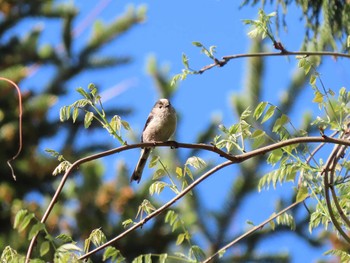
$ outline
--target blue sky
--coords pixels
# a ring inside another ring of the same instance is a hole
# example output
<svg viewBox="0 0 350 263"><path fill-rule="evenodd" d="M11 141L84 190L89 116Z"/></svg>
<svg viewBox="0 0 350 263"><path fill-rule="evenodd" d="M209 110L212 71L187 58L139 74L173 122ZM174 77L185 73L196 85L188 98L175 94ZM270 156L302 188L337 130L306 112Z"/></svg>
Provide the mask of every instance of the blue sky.
<svg viewBox="0 0 350 263"><path fill-rule="evenodd" d="M121 38L102 50L101 54L130 55L135 59L132 64L123 67L85 73L69 82L69 94L58 101L51 111L52 116L58 116L58 109L63 105L72 103L78 96L74 91L79 86L85 87L92 82L98 84L103 91L115 86L124 87L118 95L107 100L104 106L109 107L117 105L121 107L130 106L135 109L134 114L126 119L135 132L141 132L149 112L158 96L152 81L145 70L146 60L154 54L160 64L169 65L171 74L178 74L182 69L181 54L185 53L189 56L191 67L198 69L212 62L192 45L192 41L199 41L207 46L213 45L217 46L217 57L248 52L250 41L246 34L250 28L242 24L242 19L256 19L259 6L238 9L240 1L216 0L194 1L117 1L105 0L96 5L96 1L73 1L82 10L75 23L75 27L97 6L107 5L96 18L108 23L123 12L128 4L146 4L148 10L146 23L137 26ZM190 76L184 81L180 83L172 103L182 117L177 132L177 139L182 142L193 142L198 134L211 120L214 116L221 116L223 124L229 125L237 121L237 116L233 115L230 104L231 96L243 92L246 74L246 59L240 59L229 62L224 68L215 68L199 76ZM267 64L264 82L264 99L273 103L278 101L296 68L297 61L292 57L273 57L266 59ZM274 210L275 199L293 187L290 183L273 191L263 192L247 200L235 224L244 224L247 219L257 224L270 216ZM224 206L222 201L234 176L236 170L230 167L205 181L200 187L208 206L217 209ZM282 250L287 251L294 255L293 262L300 262L306 255L310 262L321 256L322 251L312 251L298 239L287 236L278 236L262 245L261 252L275 251L277 244L282 245ZM337 61L329 57L319 71L325 84L336 91L342 86L349 87L350 80L346 70L349 66L349 62L341 59ZM281 41L289 51L297 51L301 45L305 27L304 22L300 20L301 11L294 7L290 7L287 15L288 32L280 32ZM300 111L309 110L316 115L321 114L315 105L311 104L312 96L312 89L308 86L303 93L303 100L297 102L292 119L298 126ZM135 164L139 155L139 151L133 151L123 156L112 156L104 160L108 169L113 170L119 159L124 157L131 170ZM40 88L44 76L51 73L49 68L41 68L31 79L23 83L22 89ZM55 22L49 22L41 42L59 44L59 37L55 34L61 25ZM91 137L92 133L83 133L81 143L97 140L110 140L111 147L118 147L118 142L108 135ZM88 39L92 30L90 26L79 35L77 43L82 46ZM31 24L19 25L18 30L22 33L29 28L40 23L40 19L35 19ZM53 140L42 143L41 148L54 148ZM206 193L215 193L215 198L205 198ZM275 10L267 6L264 11L268 13ZM272 45L266 41L266 47L272 51ZM257 213L256 206L265 208ZM150 179L146 170L144 179ZM232 225L233 229L240 226Z"/></svg>

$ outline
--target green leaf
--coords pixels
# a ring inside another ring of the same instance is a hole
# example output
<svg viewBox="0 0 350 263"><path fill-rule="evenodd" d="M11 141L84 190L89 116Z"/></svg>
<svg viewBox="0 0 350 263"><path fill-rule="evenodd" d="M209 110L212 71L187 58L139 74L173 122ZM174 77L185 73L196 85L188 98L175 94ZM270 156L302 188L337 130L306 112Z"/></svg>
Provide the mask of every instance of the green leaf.
<svg viewBox="0 0 350 263"><path fill-rule="evenodd" d="M191 43L193 44L192 45L196 46L197 47L203 47L203 46L200 42L195 41Z"/></svg>
<svg viewBox="0 0 350 263"><path fill-rule="evenodd" d="M74 108L72 118L73 123L75 123L76 120L79 114L79 108Z"/></svg>
<svg viewBox="0 0 350 263"><path fill-rule="evenodd" d="M315 85L317 78L318 77L314 74L313 73L310 77L309 83L311 84L309 85Z"/></svg>
<svg viewBox="0 0 350 263"><path fill-rule="evenodd" d="M176 245L181 245L185 239L185 233L180 233L182 234L179 234L176 241Z"/></svg>
<svg viewBox="0 0 350 263"><path fill-rule="evenodd" d="M42 222L37 222L31 229L28 235L28 240L30 240L42 230L45 229L45 224L41 223Z"/></svg>
<svg viewBox="0 0 350 263"><path fill-rule="evenodd" d="M350 45L350 36L348 36L346 40L346 47L348 47L349 49Z"/></svg>
<svg viewBox="0 0 350 263"><path fill-rule="evenodd" d="M274 164L281 160L281 159L283 155L283 151L281 149L277 149L273 151L272 151L269 156L267 160L268 163L273 164Z"/></svg>
<svg viewBox="0 0 350 263"><path fill-rule="evenodd" d="M254 222L250 220L248 220L247 219L246 224L253 226L255 226Z"/></svg>
<svg viewBox="0 0 350 263"><path fill-rule="evenodd" d="M322 103L323 101L323 97L324 97L322 93L318 91L317 92L316 90L315 95L312 101L313 102L318 103Z"/></svg>
<svg viewBox="0 0 350 263"><path fill-rule="evenodd" d="M158 162L160 159L160 157L156 155L153 155L150 161L149 162L149 168L151 168L155 167Z"/></svg>
<svg viewBox="0 0 350 263"><path fill-rule="evenodd" d="M64 234L61 234L57 236L56 235L56 239L58 239L65 243L69 243L68 242L72 243L73 241L72 237L68 235L63 233Z"/></svg>
<svg viewBox="0 0 350 263"><path fill-rule="evenodd" d="M331 249L333 250L329 250L324 253L324 255L330 256L328 255L335 256L336 256L340 258L340 262L350 262L350 254L346 251L345 251L338 249Z"/></svg>
<svg viewBox="0 0 350 263"><path fill-rule="evenodd" d="M24 217L22 222L20 223L18 231L21 232L29 225L31 221L34 217L34 214L32 213L30 213L28 214Z"/></svg>
<svg viewBox="0 0 350 263"><path fill-rule="evenodd" d="M106 242L107 240L105 235L99 227L98 229L94 229L91 233L89 237L89 238L93 244L97 247L98 246L100 246Z"/></svg>
<svg viewBox="0 0 350 263"><path fill-rule="evenodd" d="M266 122L268 120L273 116L274 112L275 112L276 106L270 105L263 118L261 122L262 123Z"/></svg>
<svg viewBox="0 0 350 263"><path fill-rule="evenodd" d="M268 104L268 102L260 102L257 106L255 110L254 111L253 116L257 121L260 118L265 109Z"/></svg>
<svg viewBox="0 0 350 263"><path fill-rule="evenodd" d="M108 246L105 250L103 255L103 259L101 260L106 261L107 259L111 259L112 263L114 261L116 261L120 254L120 251L115 248L116 247Z"/></svg>
<svg viewBox="0 0 350 263"><path fill-rule="evenodd" d="M112 128L114 132L120 131L121 126L122 124L121 117L117 115L114 115L111 120L110 123L109 123Z"/></svg>
<svg viewBox="0 0 350 263"><path fill-rule="evenodd" d="M252 133L251 137L254 139L261 138L259 137L264 137L266 133L262 130L256 130Z"/></svg>
<svg viewBox="0 0 350 263"><path fill-rule="evenodd" d="M253 143L253 147L256 148L262 145L265 141L265 137L266 133L262 130L255 130L252 134L251 136L253 140L254 139Z"/></svg>
<svg viewBox="0 0 350 263"><path fill-rule="evenodd" d="M188 64L189 59L185 53L183 53L182 56L182 62L185 68L185 69L189 69L189 62ZM183 74L179 74L177 75L178 77L175 76L174 79L176 78L176 82L179 78L183 79L183 75L182 77Z"/></svg>
<svg viewBox="0 0 350 263"><path fill-rule="evenodd" d="M28 211L23 209L22 209L18 211L15 217L14 222L14 229L18 228L19 226L23 221L25 217L28 213Z"/></svg>
<svg viewBox="0 0 350 263"><path fill-rule="evenodd" d="M154 195L152 194L157 193L159 195L168 184L164 182L158 181L156 182L155 182L151 185L149 189L150 195Z"/></svg>
<svg viewBox="0 0 350 263"><path fill-rule="evenodd" d="M240 117L241 120L245 120L247 118L251 116L251 111L249 105L243 112Z"/></svg>
<svg viewBox="0 0 350 263"><path fill-rule="evenodd" d="M87 128L91 125L93 117L94 117L94 113L92 112L88 112L85 114L84 123L84 127Z"/></svg>
<svg viewBox="0 0 350 263"><path fill-rule="evenodd" d="M163 177L167 174L165 170L162 168L158 169L157 169L155 173L153 175L152 179L155 180L156 180Z"/></svg>
<svg viewBox="0 0 350 263"><path fill-rule="evenodd" d="M199 246L195 245L191 246L190 250L190 254L194 254L193 255L197 262L198 261L203 261L206 257L206 256L204 252Z"/></svg>
<svg viewBox="0 0 350 263"><path fill-rule="evenodd" d="M61 106L59 113L59 117L61 122L65 122L63 121L67 120L66 117L66 106L62 107Z"/></svg>
<svg viewBox="0 0 350 263"><path fill-rule="evenodd" d="M77 88L76 91L82 95L85 99L91 100L91 98L89 94L81 87Z"/></svg>
<svg viewBox="0 0 350 263"><path fill-rule="evenodd" d="M221 249L221 251L220 249L218 253L219 257L220 258L224 257L223 256L226 252L226 250L225 249Z"/></svg>
<svg viewBox="0 0 350 263"><path fill-rule="evenodd" d="M121 120L121 123L124 129L128 131L132 130L131 129L131 128L128 122L127 122L123 120Z"/></svg>
<svg viewBox="0 0 350 263"><path fill-rule="evenodd" d="M280 130L283 126L289 122L289 119L287 115L283 114L282 115L282 116L276 120L276 121L272 129L273 132L277 132L280 131Z"/></svg>
<svg viewBox="0 0 350 263"><path fill-rule="evenodd" d="M164 253L165 254L161 254L159 257L159 263L166 263L166 260L168 256L168 254Z"/></svg>
<svg viewBox="0 0 350 263"><path fill-rule="evenodd" d="M144 263L152 263L151 255L152 256L151 254L146 254L148 255L144 255Z"/></svg>
<svg viewBox="0 0 350 263"><path fill-rule="evenodd" d="M298 190L296 198L296 202L300 202L304 200L308 197L309 193L308 195L308 188L305 186L301 186Z"/></svg>
<svg viewBox="0 0 350 263"><path fill-rule="evenodd" d="M134 223L132 219L129 218L129 219L123 221L122 224L124 228L128 227L129 225Z"/></svg>
<svg viewBox="0 0 350 263"><path fill-rule="evenodd" d="M189 158L188 158L185 164L185 165L189 165L197 169L201 168L206 166L206 164L204 160L198 157L194 156L193 156Z"/></svg>
<svg viewBox="0 0 350 263"><path fill-rule="evenodd" d="M40 256L42 257L48 253L50 249L50 245L49 241L43 241L45 242L41 243L40 248Z"/></svg>
<svg viewBox="0 0 350 263"><path fill-rule="evenodd" d="M176 167L176 173L179 178L181 178L183 175L183 171L181 167Z"/></svg>

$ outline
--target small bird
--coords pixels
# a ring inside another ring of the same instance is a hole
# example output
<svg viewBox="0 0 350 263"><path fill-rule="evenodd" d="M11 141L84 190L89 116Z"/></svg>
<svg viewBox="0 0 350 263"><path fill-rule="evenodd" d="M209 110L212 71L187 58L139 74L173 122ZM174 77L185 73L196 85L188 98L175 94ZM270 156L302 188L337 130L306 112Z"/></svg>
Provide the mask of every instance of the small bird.
<svg viewBox="0 0 350 263"><path fill-rule="evenodd" d="M162 98L157 101L154 106L145 124L141 138L141 142L162 142L166 141L174 134L176 127L177 119L175 110L168 99ZM141 150L141 155L134 171L131 177L130 182L135 181L140 182L143 170L150 154L151 148L145 148Z"/></svg>

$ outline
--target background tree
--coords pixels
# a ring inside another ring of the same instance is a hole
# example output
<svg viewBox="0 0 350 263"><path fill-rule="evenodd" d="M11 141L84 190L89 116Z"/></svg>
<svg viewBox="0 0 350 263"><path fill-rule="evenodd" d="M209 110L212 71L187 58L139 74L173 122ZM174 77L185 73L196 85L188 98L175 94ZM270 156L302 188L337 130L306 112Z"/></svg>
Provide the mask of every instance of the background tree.
<svg viewBox="0 0 350 263"><path fill-rule="evenodd" d="M18 179L15 183L10 176L4 176L1 183L2 203L2 249L8 245L24 255L29 245L25 238L27 233L14 231L11 226L14 216L20 209L25 208L40 218L61 178L49 177L57 163L51 159L38 153L37 148L41 140L54 137L62 129L67 130L65 138L60 138L59 152L70 162L92 153L111 148L109 144L87 144L82 146L77 143L84 123L79 117L74 125L68 122L63 125L49 115L49 107L67 92L70 80L87 70L124 65L130 61L129 57L114 58L109 54L102 58L99 52L113 39L125 33L129 28L145 19L144 8L131 8L109 25L95 21L93 33L84 47L72 48L76 39L72 28L78 11L74 6L57 4L53 0L36 3L2 3L3 19L1 26L3 34L11 31L16 24L23 20L38 16L61 21L62 27L61 37L64 49L39 45L40 30L35 28L25 37L14 37L1 44L6 64L2 66L2 75L20 83L31 78L34 63L38 65L53 65L54 73L48 82L39 89L24 95L24 151L14 165ZM248 199L255 195L259 180L266 170L266 156L262 155L241 164L234 172L235 176L222 209L212 210L205 205L205 199L197 187L174 208L174 215L167 214L166 219L173 218L172 225L162 225L165 219L163 213L141 229L116 243L116 247L128 261L139 255L181 252L194 259L201 260L200 250L193 246L200 243L208 256L217 251L225 244L246 231L243 227L233 231L229 231ZM162 197L150 197L148 191L152 180L137 188L137 192L129 186L128 179L130 172L125 164L121 161L112 181L105 181L103 177L107 172L101 163L95 162L82 165L74 177L69 177L60 198L47 222L47 229L52 236L63 233L71 235L74 241L85 240L93 229L101 228L109 239L124 230L120 222L136 216L137 208L144 199L149 199L155 208L163 203ZM232 97L232 111L239 119L238 124L248 122L251 126L268 132L270 140L279 141L282 133L271 132L281 113L289 116L302 91L309 82L309 76L297 69L285 92L294 96L286 96L275 104L280 113L262 125L246 112L247 107L256 108L269 87L263 85L266 74L266 58L259 56L248 60L244 93ZM306 25L306 36L301 48L308 51L344 48L346 42L349 4L340 1L316 3L296 2L302 7ZM269 253L259 253L259 246L274 236L286 232L287 228L280 222L276 227L266 228L257 234L245 238L239 244L240 253L226 253L222 261L232 262L252 260L278 262L291 260L291 256L280 251ZM2 154L3 165L12 154L17 143L17 112L12 87L3 84L2 106L1 143L7 148ZM148 61L148 72L154 81L159 96L172 98L176 93L176 86L170 85L171 77L168 71L159 67L155 58ZM294 231L287 232L314 246L321 246L327 236L314 238L307 233L309 215L301 205L289 213L296 218ZM190 151L157 151L170 174L175 174L176 166L183 166L190 157L204 154L196 148ZM210 143L219 132L217 128L221 120L215 119L198 135L197 143ZM310 125L310 116L306 114L302 123L284 133L284 139L299 136L301 130L311 133L317 131L317 127ZM53 258L54 248L50 245L50 253L42 253L45 234L40 234L34 256L49 260ZM276 212L294 201L296 192L291 191L286 195L276 199ZM271 46L275 38L272 34L268 42L253 40L249 53L264 52L267 43ZM115 114L121 115L123 119L131 112L129 108L107 108L108 120ZM187 165L195 179L204 172L203 167L194 161ZM27 195L34 192L41 194L40 202L26 202ZM230 139L230 124L226 127L221 125L221 137ZM217 165L218 158L208 157L206 170ZM315 65L322 63L321 57L312 57L309 62ZM155 175L164 174L162 166L158 164ZM247 143L245 151L253 149L257 145ZM276 21L285 22L286 15L279 15ZM100 127L97 122L92 122L91 131ZM7 175L10 171L4 164L2 174ZM233 154L238 154L240 150L230 145ZM191 165L200 166L199 170L190 170ZM285 7L296 3L292 1L285 1ZM99 261L102 257L95 254L93 260ZM299 151L309 153L305 147ZM266 145L271 141L265 141L260 146ZM287 50L289 46L281 41ZM326 18L322 24L320 17ZM69 99L68 105L75 100ZM277 5L280 10L284 5ZM292 225L290 219L286 224ZM130 140L135 139L133 133Z"/></svg>

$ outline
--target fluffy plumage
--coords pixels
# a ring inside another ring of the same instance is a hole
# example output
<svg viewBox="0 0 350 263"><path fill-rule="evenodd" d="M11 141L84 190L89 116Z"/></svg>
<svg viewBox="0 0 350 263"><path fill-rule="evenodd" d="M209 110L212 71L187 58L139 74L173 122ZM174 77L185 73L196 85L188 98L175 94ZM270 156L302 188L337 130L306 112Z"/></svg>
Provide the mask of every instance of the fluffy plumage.
<svg viewBox="0 0 350 263"><path fill-rule="evenodd" d="M145 125L143 131L141 138L141 142L163 142L168 140L173 134L175 132L177 119L175 110L167 99L159 99L155 104L150 114L149 115ZM131 177L131 181L136 180L138 183L141 179L142 173L148 158L150 154L151 148L145 148L141 150L141 155L134 171Z"/></svg>

